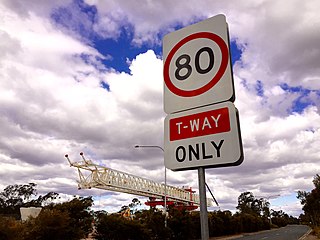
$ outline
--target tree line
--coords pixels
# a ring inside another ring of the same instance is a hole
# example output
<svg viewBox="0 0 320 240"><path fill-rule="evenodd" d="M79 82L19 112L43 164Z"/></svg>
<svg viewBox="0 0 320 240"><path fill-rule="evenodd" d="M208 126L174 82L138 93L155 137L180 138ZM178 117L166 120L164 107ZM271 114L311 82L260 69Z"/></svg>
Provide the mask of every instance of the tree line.
<svg viewBox="0 0 320 240"><path fill-rule="evenodd" d="M313 183L314 187L310 192L304 191L298 191L298 195L297 197L300 201L303 207L304 214L300 214L300 219L305 223L309 224L313 227L314 231L319 238L320 236L320 175L316 174L313 180Z"/></svg>
<svg viewBox="0 0 320 240"><path fill-rule="evenodd" d="M118 213L110 214L105 211L92 211L93 201L92 197L75 197L71 200L59 203L52 203L59 197L58 193L51 192L43 196L38 196L35 183L30 183L23 185L11 185L7 187L0 194L0 239L38 240L75 239L82 239L90 235L98 240L123 239L200 239L201 235L199 211L178 210L173 207L168 207L167 227L164 226L165 217L162 211L156 208L138 210L137 206L140 205L140 201L135 197L128 206L123 206ZM270 204L265 198L257 198L250 192L241 193L238 199L237 212L233 214L230 210L223 211L219 210L208 213L209 232L211 237L266 230L275 227L280 227L290 224L298 224L300 220L311 221L315 224L319 224L320 208L319 204L320 196L320 178L318 174L314 181L316 189L309 192L299 192L298 197L301 201L305 214L298 219L289 215L282 211L277 211L270 209ZM20 207L31 207L42 207L40 214L34 218L30 217L27 221L20 221ZM121 213L129 209L131 217L125 217Z"/></svg>
<svg viewBox="0 0 320 240"><path fill-rule="evenodd" d="M93 216L90 210L93 204L93 200L92 197L75 197L70 201L54 204L53 200L59 198L59 193L51 192L43 196L42 195L38 196L36 189L36 184L32 183L19 185L16 184L8 186L0 194L0 240L38 240L81 239L89 234L92 229L92 222ZM20 221L20 207L44 207L36 218L30 218L25 222Z"/></svg>

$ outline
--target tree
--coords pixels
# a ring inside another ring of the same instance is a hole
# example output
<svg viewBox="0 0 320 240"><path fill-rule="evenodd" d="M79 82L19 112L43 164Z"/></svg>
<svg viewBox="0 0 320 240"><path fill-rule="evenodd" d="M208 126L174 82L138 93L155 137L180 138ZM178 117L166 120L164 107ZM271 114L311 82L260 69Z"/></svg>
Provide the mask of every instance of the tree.
<svg viewBox="0 0 320 240"><path fill-rule="evenodd" d="M33 183L29 183L29 184L20 185L14 184L16 185L10 185L5 188L3 192L0 193L0 200L1 198L0 205L1 203L0 209L0 213L3 214L7 214L16 215L20 216L20 207L24 206L25 201L29 199L32 195L36 195L36 191L35 186L37 185Z"/></svg>
<svg viewBox="0 0 320 240"><path fill-rule="evenodd" d="M221 218L222 216L216 212L214 212L208 214L209 226L209 230L210 236L221 236L225 234L226 230L225 231L226 224L222 218Z"/></svg>
<svg viewBox="0 0 320 240"><path fill-rule="evenodd" d="M133 214L137 211L137 207L142 205L141 204L141 202L137 199L139 198L133 198L131 203L129 205L130 210L131 214Z"/></svg>
<svg viewBox="0 0 320 240"><path fill-rule="evenodd" d="M96 233L95 238L99 240L128 240L126 239L139 240L150 239L149 233L143 226L139 221L126 219L116 214L109 215L100 213L98 217L96 224Z"/></svg>
<svg viewBox="0 0 320 240"><path fill-rule="evenodd" d="M162 211L159 210L153 207L147 210L141 210L136 212L135 215L135 219L139 220L139 221L144 227L149 232L152 239L170 239L170 230L169 228L165 228L164 223L165 217Z"/></svg>
<svg viewBox="0 0 320 240"><path fill-rule="evenodd" d="M279 227L283 227L287 225L288 223L289 218L288 214L287 214L281 210L278 211L272 210L271 213L272 220L272 224L277 225Z"/></svg>
<svg viewBox="0 0 320 240"><path fill-rule="evenodd" d="M171 229L173 236L171 239L184 239L182 240L198 238L197 237L198 232L193 231L198 227L194 225L200 223L200 218L198 218L198 221L193 221L192 215L187 211L184 209L180 210L173 207L169 207L169 211L168 227Z"/></svg>
<svg viewBox="0 0 320 240"><path fill-rule="evenodd" d="M255 198L253 194L250 192L244 192L243 194L242 192L238 198L238 204L237 208L241 214L248 214L258 216L262 216L267 218L270 214L269 209L270 204L266 199L262 198Z"/></svg>
<svg viewBox="0 0 320 240"><path fill-rule="evenodd" d="M311 192L302 191L298 191L298 193L297 197L300 201L303 206L302 210L303 209L305 213L306 217L308 217L313 225L318 226L320 226L320 175L318 174L317 173L313 180L313 183L315 187Z"/></svg>
<svg viewBox="0 0 320 240"><path fill-rule="evenodd" d="M37 199L30 200L30 201L25 203L24 206L25 207L39 207L50 204L52 201L58 198L59 194L54 192L50 192L44 195L45 196L39 195Z"/></svg>
<svg viewBox="0 0 320 240"><path fill-rule="evenodd" d="M237 225L233 219L232 213L229 211L222 211L218 210L220 211L209 212L208 214L209 220L209 228L210 236L230 235L237 232L238 225L237 227Z"/></svg>
<svg viewBox="0 0 320 240"><path fill-rule="evenodd" d="M74 230L74 235L78 237L79 239L87 236L92 230L93 214L91 214L91 208L93 204L93 200L91 196L89 197L83 197L75 198L67 202L56 204L52 204L47 206L46 209L54 209L68 214L70 218L70 221L69 219L71 225Z"/></svg>
<svg viewBox="0 0 320 240"><path fill-rule="evenodd" d="M3 240L21 240L23 235L24 229L25 229L23 225L20 221L18 221L13 218L9 217L1 217L0 215L0 239Z"/></svg>
<svg viewBox="0 0 320 240"><path fill-rule="evenodd" d="M317 173L313 180L313 183L316 189L320 189L320 175L318 174Z"/></svg>
<svg viewBox="0 0 320 240"><path fill-rule="evenodd" d="M238 204L237 208L239 211L239 216L236 216L237 221L238 225L237 226L244 232L252 232L266 229L270 229L270 223L268 217L270 216L269 211L269 202L263 198L255 198L251 192L245 192L241 193L238 199Z"/></svg>
<svg viewBox="0 0 320 240"><path fill-rule="evenodd" d="M41 207L44 203L57 198L59 194L51 192L42 197L41 195L37 198L31 198L37 196L36 183L28 183L30 184L17 185L19 184L11 185L7 186L4 191L0 193L0 214L11 215L18 219L20 218L20 207Z"/></svg>
<svg viewBox="0 0 320 240"><path fill-rule="evenodd" d="M65 239L76 240L81 238L75 232L74 227L68 213L55 209L43 209L40 213L37 218L30 218L24 223L29 231L25 231L21 239L26 240L56 240Z"/></svg>
<svg viewBox="0 0 320 240"><path fill-rule="evenodd" d="M239 211L241 213L246 213L251 214L252 212L251 206L253 201L254 201L254 197L252 193L250 192L244 192L243 194L242 192L238 198L238 206L236 207Z"/></svg>
<svg viewBox="0 0 320 240"><path fill-rule="evenodd" d="M265 199L261 198L260 200L262 205L262 211L263 217L267 218L271 217L270 214L270 203Z"/></svg>

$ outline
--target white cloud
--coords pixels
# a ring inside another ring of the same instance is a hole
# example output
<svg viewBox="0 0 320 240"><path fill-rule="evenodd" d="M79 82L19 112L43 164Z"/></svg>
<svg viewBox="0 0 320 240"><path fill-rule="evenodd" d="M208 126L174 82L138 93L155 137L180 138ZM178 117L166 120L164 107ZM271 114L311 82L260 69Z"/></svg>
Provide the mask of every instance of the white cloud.
<svg viewBox="0 0 320 240"><path fill-rule="evenodd" d="M106 68L100 61L104 58L92 47L71 35L56 28L48 18L53 8L63 4L51 5L33 1L28 7L19 1L6 1L0 7L2 17L0 21L0 92L0 161L2 165L0 172L3 179L1 186L18 183L36 182L41 193L53 190L72 195L77 193L75 169L70 168L63 156L68 152L73 160L77 160L79 151L84 151L93 160L116 169L163 182L163 152L157 149L133 149L134 144L163 145L162 72L162 61L151 50L136 56L130 63L130 74ZM177 23L187 24L195 20L223 12L227 15L231 36L244 49L241 59L234 67L236 95L236 105L239 110L244 148L245 160L241 166L206 170L207 182L223 209L234 208L241 192L251 191L260 195L280 194L284 195L299 190L311 190L313 176L320 171L318 164L320 134L319 95L312 91L306 100L313 100L315 106L310 106L301 113L293 113L291 109L294 102L302 93L284 90L280 85L297 86L315 90L319 89L318 44L319 20L317 16L317 1L300 2L248 1L214 3L210 1L193 2L143 1L134 4L129 1L87 1L91 4L97 4L99 17L92 29L102 31L100 36L116 38L120 27L131 25L134 29L134 41L139 44L146 41L158 42L157 33L168 30ZM197 171L173 172L168 170L168 184L177 186L188 185L197 190ZM110 206L113 211L130 202L128 195L116 194L106 199L100 198L101 205ZM292 213L297 213L299 206L294 204L285 208ZM84 195L100 194L96 189L79 192ZM261 81L263 94L257 95L257 80ZM102 81L109 85L110 92L100 86Z"/></svg>
<svg viewBox="0 0 320 240"><path fill-rule="evenodd" d="M28 18L30 13L35 13L38 15L45 16L45 17L49 15L51 13L52 9L62 4L67 4L71 2L71 0L60 0L49 2L45 2L41 0L31 0L27 2L22 0L3 0L2 3L3 7L7 8L10 11L14 12L20 16L22 18Z"/></svg>
<svg viewBox="0 0 320 240"><path fill-rule="evenodd" d="M299 85L302 80L310 76L310 73L319 72L319 68L317 64L317 59L319 50L316 46L319 41L319 35L316 30L319 23L315 9L319 4L316 0L303 3L299 1L290 2L284 1L280 3L277 1L239 1L235 3L228 1L221 3L206 1L197 2L193 1L176 2L168 1L140 1L139 4L126 1L86 1L90 4L95 4L100 12L100 17L110 20L110 14L116 12L117 16L113 17L115 23L123 22L122 24L131 23L134 27L135 41L139 43L147 41L155 41L154 37L159 30L167 28L174 23L180 22L187 25L195 16L202 17L208 17L222 12L226 14L229 22L232 37L236 39L240 43L247 44L243 58L244 64L254 65L267 68L279 77L286 75L286 81L292 82L292 85ZM270 78L263 80L272 83L278 80ZM305 87L314 87L314 83ZM306 67L309 71L305 71Z"/></svg>

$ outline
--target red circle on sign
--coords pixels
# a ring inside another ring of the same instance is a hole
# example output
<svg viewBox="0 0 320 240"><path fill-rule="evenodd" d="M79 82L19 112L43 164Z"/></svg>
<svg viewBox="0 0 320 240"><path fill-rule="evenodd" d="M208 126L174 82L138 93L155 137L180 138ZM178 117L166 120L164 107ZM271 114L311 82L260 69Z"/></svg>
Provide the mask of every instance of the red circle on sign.
<svg viewBox="0 0 320 240"><path fill-rule="evenodd" d="M166 59L164 66L164 81L169 90L175 94L184 97L191 97L200 95L206 92L210 89L216 85L223 75L228 65L229 54L227 45L223 39L219 36L213 33L207 32L199 32L190 35L186 37L176 44L169 53ZM217 72L209 82L205 85L199 88L192 90L186 90L180 89L173 84L170 78L169 73L169 67L172 59L174 55L182 46L188 42L198 38L206 38L211 40L215 42L219 47L221 51L221 64Z"/></svg>

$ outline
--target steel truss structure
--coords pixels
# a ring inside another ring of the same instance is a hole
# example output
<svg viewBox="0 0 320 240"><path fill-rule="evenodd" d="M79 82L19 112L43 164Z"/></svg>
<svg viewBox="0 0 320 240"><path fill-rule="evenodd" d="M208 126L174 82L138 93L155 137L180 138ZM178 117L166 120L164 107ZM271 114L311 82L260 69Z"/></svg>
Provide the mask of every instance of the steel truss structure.
<svg viewBox="0 0 320 240"><path fill-rule="evenodd" d="M183 204L193 206L199 206L200 202L199 195L194 193L191 189L180 188L163 184L144 178L109 168L95 164L90 160L86 159L81 152L82 161L76 162L71 162L67 154L65 155L71 167L77 168L79 176L78 185L78 189L86 189L95 188L118 192L126 193L141 196L149 197L149 199L165 199L165 195L167 201L173 201L180 205ZM208 206L212 206L212 199L208 198L207 203Z"/></svg>

